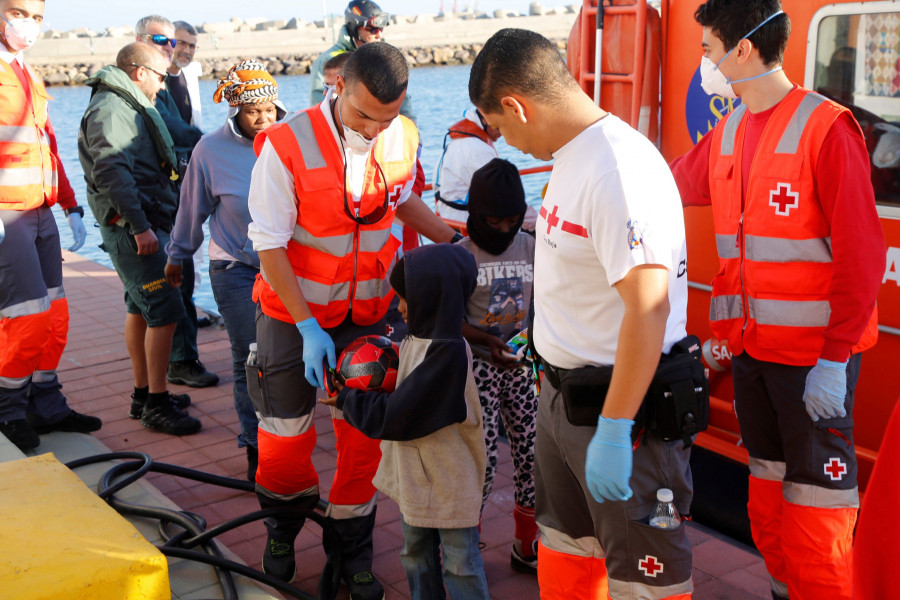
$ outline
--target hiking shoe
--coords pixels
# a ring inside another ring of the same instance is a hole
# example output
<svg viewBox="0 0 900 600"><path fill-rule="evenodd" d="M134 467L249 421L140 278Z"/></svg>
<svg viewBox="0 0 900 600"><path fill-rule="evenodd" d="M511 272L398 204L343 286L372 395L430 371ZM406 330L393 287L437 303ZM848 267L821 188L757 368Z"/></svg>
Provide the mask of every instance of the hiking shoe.
<svg viewBox="0 0 900 600"><path fill-rule="evenodd" d="M214 386L218 383L219 379L218 375L207 370L204 366L197 358L193 360L168 362L167 379L169 383L185 385L190 387L201 388Z"/></svg>
<svg viewBox="0 0 900 600"><path fill-rule="evenodd" d="M140 419L141 425L146 428L174 435L186 435L197 433L201 428L201 422L197 419L190 416L185 412L175 407L170 394L168 401L156 406L145 405Z"/></svg>
<svg viewBox="0 0 900 600"><path fill-rule="evenodd" d="M17 419L8 421L0 422L0 432L23 452L36 448L41 443L38 435L26 419Z"/></svg>
<svg viewBox="0 0 900 600"><path fill-rule="evenodd" d="M70 432L87 433L99 430L102 426L102 422L99 418L78 413L73 410L66 417L55 423L44 425L34 425L33 427L35 432L40 435L47 434L55 431L66 432Z"/></svg>
<svg viewBox="0 0 900 600"><path fill-rule="evenodd" d="M131 396L132 401L129 416L132 419L140 419L142 415L146 399L142 400L136 399L134 393ZM191 403L191 397L187 394L170 394L169 397L175 407L180 410L186 409Z"/></svg>
<svg viewBox="0 0 900 600"><path fill-rule="evenodd" d="M513 570L521 573L532 574L536 574L538 561L537 554L537 542L533 542L532 548L534 552L533 557L525 557L519 552L515 545L513 545L510 558L510 565Z"/></svg>
<svg viewBox="0 0 900 600"><path fill-rule="evenodd" d="M345 579L344 581L349 591L351 600L382 600L385 596L383 587L373 575L371 571L361 571Z"/></svg>
<svg viewBox="0 0 900 600"><path fill-rule="evenodd" d="M250 482L255 482L255 477L258 466L258 447L251 445L246 445L246 451L248 463L247 478Z"/></svg>
<svg viewBox="0 0 900 600"><path fill-rule="evenodd" d="M266 548L263 555L262 564L262 568L263 572L275 578L285 582L289 582L293 580L296 574L296 566L294 552L293 541L289 542L281 542L269 536L266 543Z"/></svg>

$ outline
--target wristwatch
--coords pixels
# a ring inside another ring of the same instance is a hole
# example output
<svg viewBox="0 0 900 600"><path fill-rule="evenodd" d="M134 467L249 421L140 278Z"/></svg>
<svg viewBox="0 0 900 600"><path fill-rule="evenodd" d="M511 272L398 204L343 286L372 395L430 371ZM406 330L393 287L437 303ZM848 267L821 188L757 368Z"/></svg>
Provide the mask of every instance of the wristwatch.
<svg viewBox="0 0 900 600"><path fill-rule="evenodd" d="M461 233L457 231L452 238L450 242L451 244L455 244L465 238L464 237Z"/></svg>

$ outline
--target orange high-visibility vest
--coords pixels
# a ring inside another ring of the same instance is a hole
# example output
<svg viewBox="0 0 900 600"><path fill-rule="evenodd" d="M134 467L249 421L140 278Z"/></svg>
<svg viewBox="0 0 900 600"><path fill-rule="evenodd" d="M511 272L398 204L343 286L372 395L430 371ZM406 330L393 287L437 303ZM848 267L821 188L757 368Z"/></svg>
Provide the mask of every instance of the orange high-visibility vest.
<svg viewBox="0 0 900 600"><path fill-rule="evenodd" d="M451 139L459 139L467 137L475 137L491 145L492 141L485 131L468 119L463 119L453 125L448 130L448 134Z"/></svg>
<svg viewBox="0 0 900 600"><path fill-rule="evenodd" d="M29 67L25 66L26 77L30 80L32 102L30 107L19 78L8 63L0 60L0 210L29 210L45 204L52 205L57 201L57 163L51 151L49 137L46 131L48 116L48 102L50 98L40 80Z"/></svg>
<svg viewBox="0 0 900 600"><path fill-rule="evenodd" d="M401 115L380 135L369 154L358 215L367 216L380 209L388 196L388 211L382 219L370 225L359 225L346 214L344 204L344 157L320 108L314 106L270 127L256 136L255 149L259 152L265 139L269 140L285 167L294 177L298 209L298 216L293 235L287 246L287 253L302 293L313 315L322 327L334 327L341 323L351 311L354 324L372 325L385 315L393 295L388 276L395 261L399 240L390 234L398 199L403 189L415 179L418 142L418 132L413 122ZM273 318L293 323L293 319L262 273L254 288L254 299L260 302L262 311ZM353 211L353 201L348 192L347 198Z"/></svg>
<svg viewBox="0 0 900 600"><path fill-rule="evenodd" d="M752 162L750 179L742 207L741 167L744 136L746 129L746 104L738 107L714 129L710 154L710 185L720 270L714 279L710 313L711 329L719 339L727 339L730 351L736 355L746 349L756 359L800 366L814 365L820 355L831 310L829 300L832 277L830 230L816 195L814 174L821 146L834 121L847 109L813 92L797 87L778 104L765 128ZM866 331L853 350L858 352L874 345L877 338L877 313L873 313Z"/></svg>

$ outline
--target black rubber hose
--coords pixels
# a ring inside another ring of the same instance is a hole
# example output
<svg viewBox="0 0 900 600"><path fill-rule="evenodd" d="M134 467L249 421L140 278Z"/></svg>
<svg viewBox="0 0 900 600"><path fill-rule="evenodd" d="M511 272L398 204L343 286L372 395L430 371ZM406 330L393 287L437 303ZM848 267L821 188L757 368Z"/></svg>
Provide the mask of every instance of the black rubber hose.
<svg viewBox="0 0 900 600"><path fill-rule="evenodd" d="M209 530L203 517L195 513L129 503L115 497L115 493L135 482L148 472L158 472L242 491L255 491L255 483L215 475L171 464L156 463L148 454L130 451L101 454L71 461L65 465L70 469L111 460L126 460L113 466L105 472L98 483L98 495L120 513L159 520L160 536L165 542L157 548L165 555L208 564L216 569L225 600L238 600L238 593L231 573L235 572L274 588L293 597L309 600L315 597L289 584L224 557L214 539L218 535L254 521L275 516L302 516L319 524L323 531L323 547L335 549L339 543L330 520L318 512L289 508L271 508L261 510L229 520ZM318 597L322 600L329 600L340 583L340 551L328 553L339 561L323 572L319 584ZM173 534L168 530L172 524L182 530ZM324 509L326 504L320 499L319 508ZM198 546L205 551L193 550Z"/></svg>

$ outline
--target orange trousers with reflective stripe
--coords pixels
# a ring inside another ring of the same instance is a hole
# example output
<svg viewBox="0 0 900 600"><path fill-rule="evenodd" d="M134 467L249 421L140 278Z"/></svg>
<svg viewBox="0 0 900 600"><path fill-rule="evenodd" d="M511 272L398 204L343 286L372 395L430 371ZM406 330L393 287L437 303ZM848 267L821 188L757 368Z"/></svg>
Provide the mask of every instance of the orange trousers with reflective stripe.
<svg viewBox="0 0 900 600"><path fill-rule="evenodd" d="M256 482L264 488L277 494L292 495L318 485L318 475L311 458L316 442L316 433L314 425L308 431L294 437L279 436L260 429L258 433L259 462L266 467L257 471ZM339 505L360 505L368 503L374 497L376 490L372 481L381 458L380 441L369 438L341 419L333 419L336 438L337 466L329 496L329 503Z"/></svg>
<svg viewBox="0 0 900 600"><path fill-rule="evenodd" d="M784 500L781 481L765 480L750 476L748 511L754 542L764 558L768 572L774 578L787 584L791 600L850 600L852 593L852 538L857 512L857 508L823 508L797 505Z"/></svg>
<svg viewBox="0 0 900 600"><path fill-rule="evenodd" d="M44 312L20 317L0 319L0 377L17 378L28 377L38 370L47 371L56 370L66 345L69 319L68 306L66 298L61 298L51 302L50 309Z"/></svg>
<svg viewBox="0 0 900 600"><path fill-rule="evenodd" d="M539 542L538 547L538 580L541 600L613 600L608 591L608 577L604 559L574 555L551 550ZM691 594L678 594L661 600L691 600Z"/></svg>

